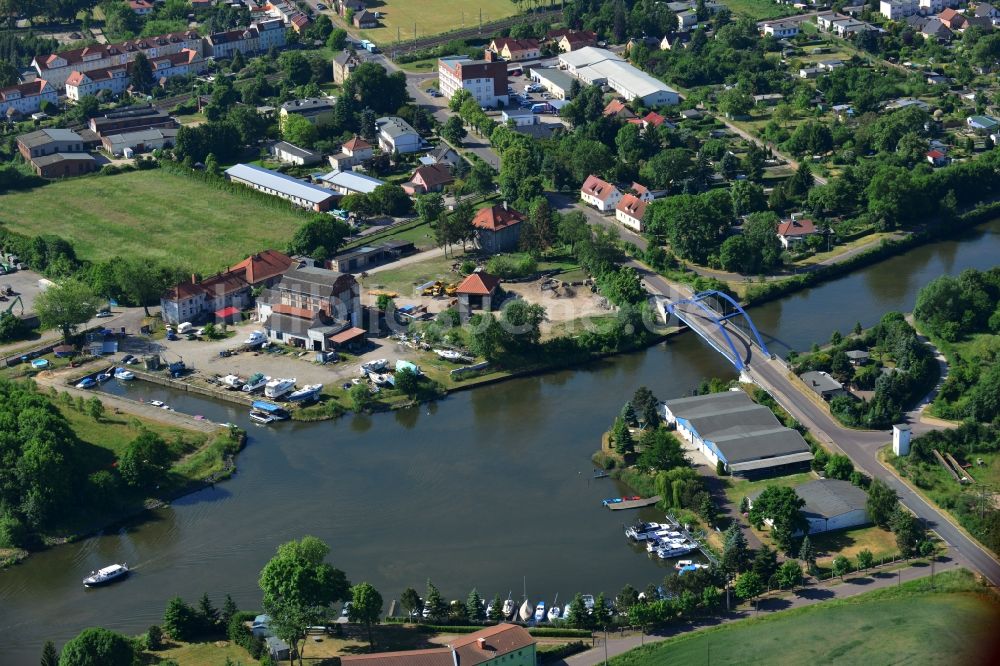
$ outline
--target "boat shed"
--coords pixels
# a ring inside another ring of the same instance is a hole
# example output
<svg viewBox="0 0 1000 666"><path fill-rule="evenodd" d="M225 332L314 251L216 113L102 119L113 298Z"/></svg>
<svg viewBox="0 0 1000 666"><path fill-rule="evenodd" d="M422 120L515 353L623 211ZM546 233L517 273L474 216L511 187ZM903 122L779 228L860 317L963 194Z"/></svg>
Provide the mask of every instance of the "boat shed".
<svg viewBox="0 0 1000 666"><path fill-rule="evenodd" d="M817 479L803 484L794 488L795 492L805 503L801 511L809 524L808 533L812 534L866 525L871 522L866 512L867 492L847 481L834 479ZM755 492L748 497L751 506L761 492Z"/></svg>
<svg viewBox="0 0 1000 666"><path fill-rule="evenodd" d="M807 443L797 431L784 427L769 409L752 401L744 391L738 390L669 400L662 405L665 422L676 426L678 434L697 449L713 466L721 462L731 474L748 477L757 477L807 468L813 456Z"/></svg>

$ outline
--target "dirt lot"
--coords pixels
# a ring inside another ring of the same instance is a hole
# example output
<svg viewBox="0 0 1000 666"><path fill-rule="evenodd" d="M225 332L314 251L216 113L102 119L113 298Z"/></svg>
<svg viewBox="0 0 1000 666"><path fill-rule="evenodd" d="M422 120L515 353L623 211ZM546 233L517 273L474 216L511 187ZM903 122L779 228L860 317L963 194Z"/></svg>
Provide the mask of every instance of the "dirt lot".
<svg viewBox="0 0 1000 666"><path fill-rule="evenodd" d="M614 307L603 297L592 292L589 286L560 286L554 289L541 289L547 278L523 283L506 283L502 285L505 291L518 296L531 303L542 305L546 310L546 319L541 328L543 337L549 334L553 327L561 323L580 320L588 318L608 316L614 312ZM565 327L560 327L560 332L565 333Z"/></svg>

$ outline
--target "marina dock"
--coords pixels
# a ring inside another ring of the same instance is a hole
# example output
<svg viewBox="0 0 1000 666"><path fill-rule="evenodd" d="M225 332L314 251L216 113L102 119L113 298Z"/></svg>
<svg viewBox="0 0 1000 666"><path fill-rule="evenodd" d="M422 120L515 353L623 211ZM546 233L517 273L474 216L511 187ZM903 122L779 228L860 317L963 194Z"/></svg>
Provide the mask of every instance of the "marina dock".
<svg viewBox="0 0 1000 666"><path fill-rule="evenodd" d="M609 504L607 506L611 511L641 508L654 505L661 501L662 497L658 495L648 498L636 500L630 500Z"/></svg>

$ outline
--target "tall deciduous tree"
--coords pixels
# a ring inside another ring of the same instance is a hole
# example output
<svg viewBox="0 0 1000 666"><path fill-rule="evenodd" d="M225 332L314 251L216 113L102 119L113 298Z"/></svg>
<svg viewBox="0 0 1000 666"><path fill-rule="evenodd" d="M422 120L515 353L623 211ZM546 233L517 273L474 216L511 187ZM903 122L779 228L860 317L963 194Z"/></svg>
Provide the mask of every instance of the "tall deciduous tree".
<svg viewBox="0 0 1000 666"><path fill-rule="evenodd" d="M351 604L349 612L349 621L363 624L367 629L369 644L373 646L373 639L372 626L379 622L383 605L383 599L380 593L370 584L365 581L351 588Z"/></svg>
<svg viewBox="0 0 1000 666"><path fill-rule="evenodd" d="M793 488L770 485L764 490L753 503L749 516L750 521L758 529L762 529L766 519L772 522L772 533L776 542L782 549L787 551L791 546L793 534L797 531L806 529L807 523L801 510L805 502L796 494Z"/></svg>
<svg viewBox="0 0 1000 666"><path fill-rule="evenodd" d="M408 587L403 592L400 598L401 607L411 617L421 609L421 600L419 595L413 587Z"/></svg>
<svg viewBox="0 0 1000 666"><path fill-rule="evenodd" d="M869 519L877 525L884 528L888 526L899 505L897 493L882 480L877 478L872 480L867 492L866 511Z"/></svg>
<svg viewBox="0 0 1000 666"><path fill-rule="evenodd" d="M276 554L265 566L260 575L259 584L263 594L263 608L272 617L272 628L277 636L295 648L301 665L306 628L322 621L328 613L331 603L348 599L350 586L344 573L325 562L330 550L326 544L315 537L307 536L298 541L291 541L280 546Z"/></svg>
<svg viewBox="0 0 1000 666"><path fill-rule="evenodd" d="M153 80L152 66L148 58L144 53L140 51L130 65L130 82L135 89L141 92L147 92L152 84Z"/></svg>
<svg viewBox="0 0 1000 666"><path fill-rule="evenodd" d="M135 658L135 651L131 642L128 638L118 633L101 628L88 628L66 643L62 650L59 660L59 666L132 666Z"/></svg>
<svg viewBox="0 0 1000 666"><path fill-rule="evenodd" d="M97 314L99 300L87 284L76 280L68 280L62 283L50 286L35 299L35 309L43 326L62 330L64 340L68 341L75 328L89 320Z"/></svg>

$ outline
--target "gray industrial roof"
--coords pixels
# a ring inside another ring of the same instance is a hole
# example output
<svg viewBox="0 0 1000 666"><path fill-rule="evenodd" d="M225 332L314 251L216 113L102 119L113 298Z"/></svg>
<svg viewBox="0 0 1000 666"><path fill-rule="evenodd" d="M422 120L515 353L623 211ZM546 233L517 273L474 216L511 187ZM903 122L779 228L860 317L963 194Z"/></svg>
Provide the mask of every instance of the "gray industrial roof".
<svg viewBox="0 0 1000 666"><path fill-rule="evenodd" d="M237 164L225 171L227 176L241 180L313 203L320 203L328 200L338 194L321 187L310 184L280 173L252 165L244 164Z"/></svg>
<svg viewBox="0 0 1000 666"><path fill-rule="evenodd" d="M318 153L294 145L288 142L280 141L273 145L274 151L281 151L302 158L310 158L319 157Z"/></svg>
<svg viewBox="0 0 1000 666"><path fill-rule="evenodd" d="M401 118L393 116L381 117L375 121L380 132L384 132L390 137L395 138L405 135L417 135L417 132L406 121Z"/></svg>
<svg viewBox="0 0 1000 666"><path fill-rule="evenodd" d="M68 160L73 161L83 161L94 162L95 158L91 155L87 153L56 153L32 158L32 163L37 166L40 167Z"/></svg>
<svg viewBox="0 0 1000 666"><path fill-rule="evenodd" d="M18 139L22 144L32 148L52 142L57 141L61 142L78 141L82 141L81 136L72 130L57 128L39 130L19 136Z"/></svg>
<svg viewBox="0 0 1000 666"><path fill-rule="evenodd" d="M385 182L371 176L350 171L332 171L320 177L322 181L357 192L367 194L372 192L378 187L386 183Z"/></svg>
<svg viewBox="0 0 1000 666"><path fill-rule="evenodd" d="M754 402L744 391L740 390L667 400L664 405L675 418L683 419L702 439L715 445L733 472L737 472L810 460L812 456L808 445L797 431L782 426L770 409Z"/></svg>
<svg viewBox="0 0 1000 666"><path fill-rule="evenodd" d="M867 493L862 489L846 481L834 479L817 479L803 484L794 488L795 492L805 503L802 509L807 518L817 518L830 519L853 511L866 509ZM762 491L757 491L749 496L751 501L755 500Z"/></svg>
<svg viewBox="0 0 1000 666"><path fill-rule="evenodd" d="M572 86L573 77L567 74L563 71L556 68L536 68L531 71L533 76L538 79L544 79L552 85L566 92L570 90Z"/></svg>

